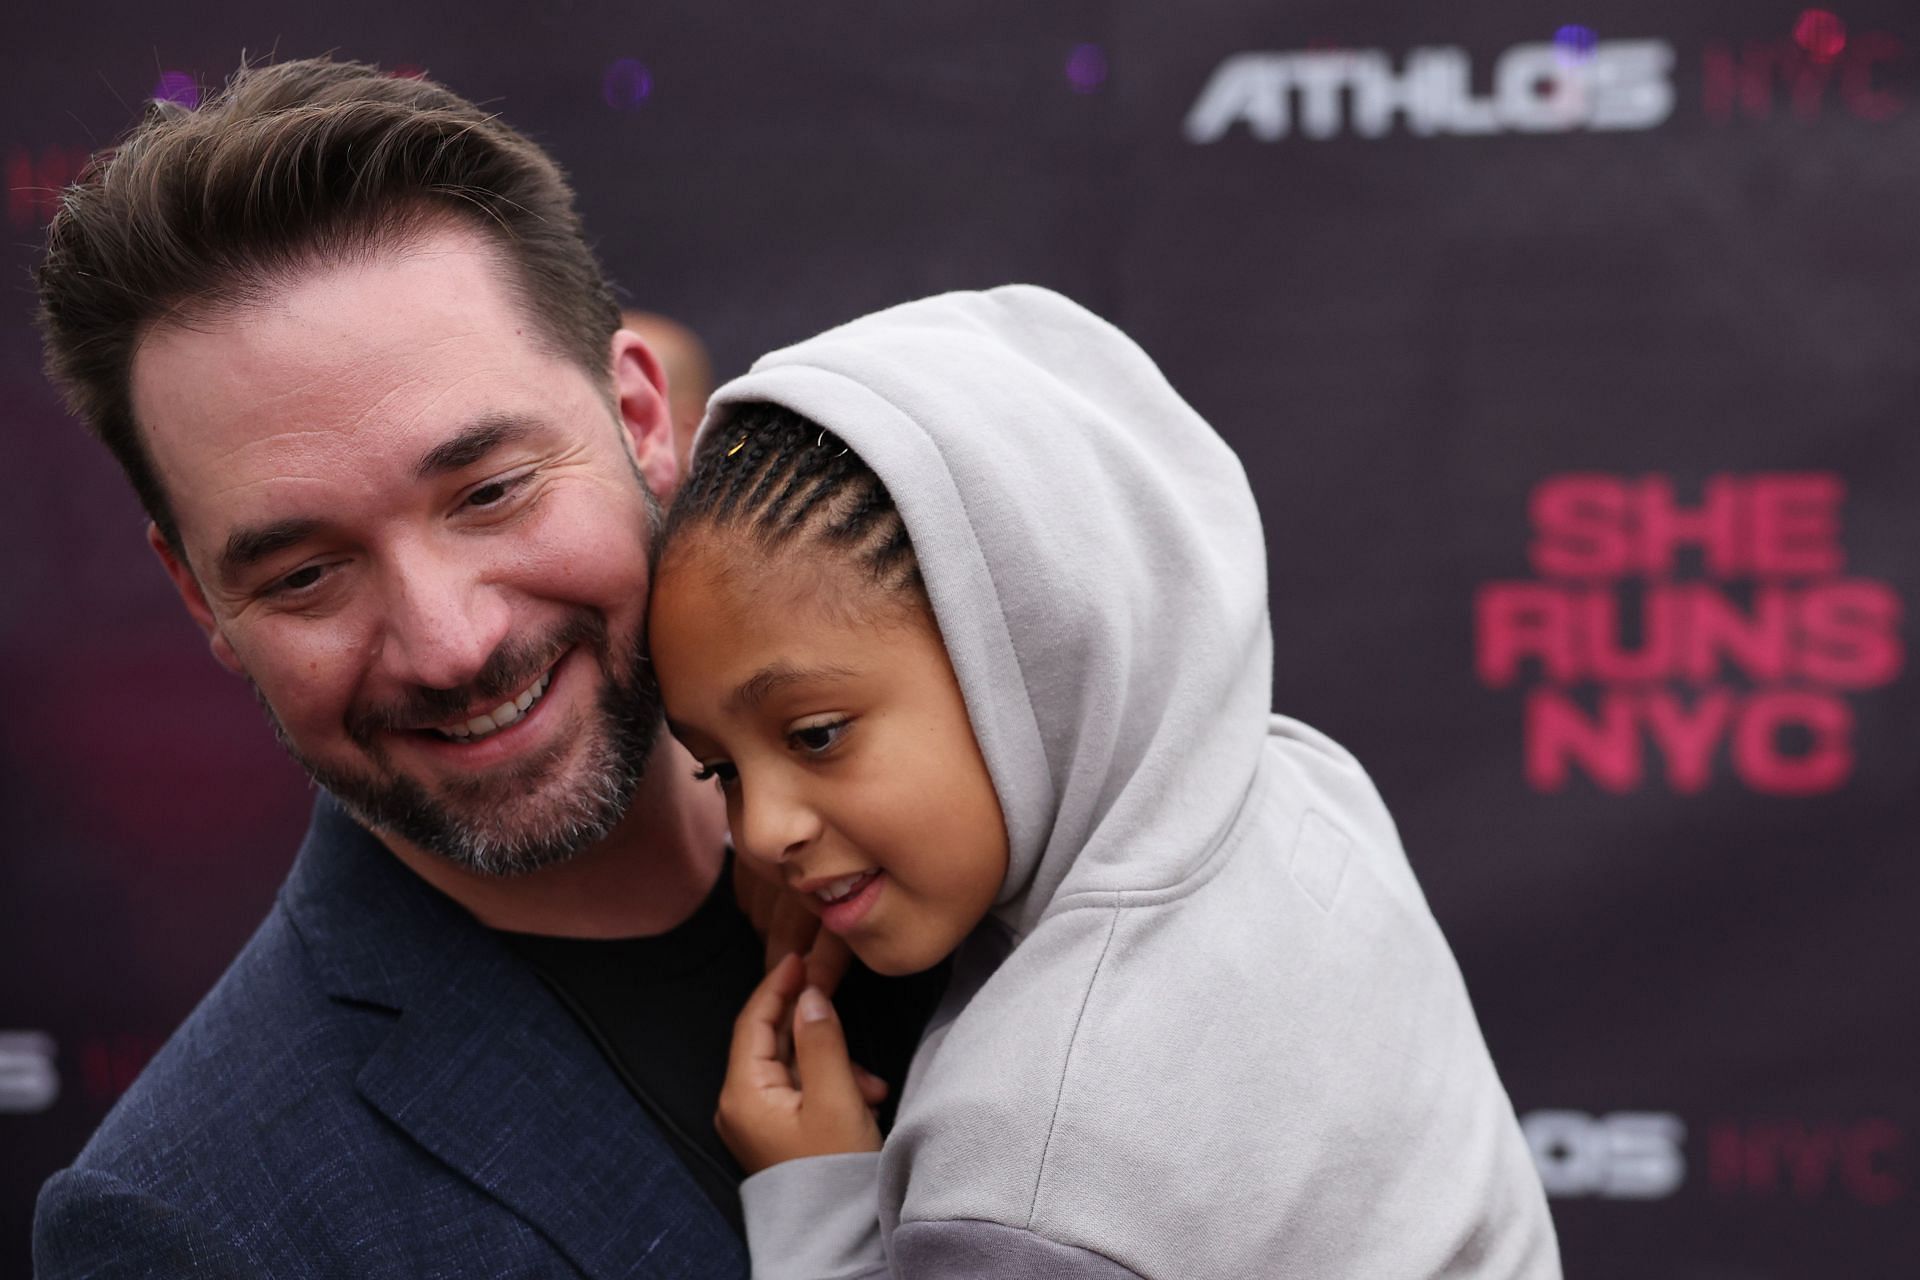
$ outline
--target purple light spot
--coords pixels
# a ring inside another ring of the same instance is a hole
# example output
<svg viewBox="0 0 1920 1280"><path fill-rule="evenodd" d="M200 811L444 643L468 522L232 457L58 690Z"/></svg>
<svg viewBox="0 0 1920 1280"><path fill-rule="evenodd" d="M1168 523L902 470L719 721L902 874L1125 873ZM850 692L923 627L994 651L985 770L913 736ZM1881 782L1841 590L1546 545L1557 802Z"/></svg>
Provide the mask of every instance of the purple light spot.
<svg viewBox="0 0 1920 1280"><path fill-rule="evenodd" d="M1095 92L1103 85L1108 75L1108 62L1103 50L1098 44L1085 43L1073 46L1065 65L1066 76L1074 92L1084 94Z"/></svg>
<svg viewBox="0 0 1920 1280"><path fill-rule="evenodd" d="M619 58L609 64L603 76L603 99L608 107L618 110L636 110L648 100L653 88L651 73L644 64L634 58Z"/></svg>
<svg viewBox="0 0 1920 1280"><path fill-rule="evenodd" d="M1592 58L1597 42L1597 36L1593 29L1584 25L1570 24L1558 29L1554 36L1554 43L1557 47L1559 59L1563 65L1574 65L1587 62Z"/></svg>
<svg viewBox="0 0 1920 1280"><path fill-rule="evenodd" d="M156 101L175 103L190 110L198 108L202 98L202 92L198 81L187 73L169 70L163 72L152 91L152 99Z"/></svg>
<svg viewBox="0 0 1920 1280"><path fill-rule="evenodd" d="M1794 39L1814 62L1823 63L1833 61L1846 48L1847 32L1844 22L1835 14L1829 11L1809 8L1800 14L1795 24Z"/></svg>

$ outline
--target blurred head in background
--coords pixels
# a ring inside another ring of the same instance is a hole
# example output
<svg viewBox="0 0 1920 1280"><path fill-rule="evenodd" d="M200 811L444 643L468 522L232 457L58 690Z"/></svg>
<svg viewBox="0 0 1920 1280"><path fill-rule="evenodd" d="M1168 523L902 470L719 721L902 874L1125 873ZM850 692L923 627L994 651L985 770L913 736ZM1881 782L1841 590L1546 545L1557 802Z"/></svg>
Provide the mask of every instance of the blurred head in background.
<svg viewBox="0 0 1920 1280"><path fill-rule="evenodd" d="M65 195L38 278L49 369L75 410L117 458L151 519L148 539L222 663L251 680L284 742L315 778L382 833L481 873L517 873L561 860L611 832L624 816L659 727L658 700L641 655L650 530L678 475L661 371L643 339L626 331L555 162L520 134L445 88L360 65L314 60L245 69L199 110L161 103Z"/></svg>

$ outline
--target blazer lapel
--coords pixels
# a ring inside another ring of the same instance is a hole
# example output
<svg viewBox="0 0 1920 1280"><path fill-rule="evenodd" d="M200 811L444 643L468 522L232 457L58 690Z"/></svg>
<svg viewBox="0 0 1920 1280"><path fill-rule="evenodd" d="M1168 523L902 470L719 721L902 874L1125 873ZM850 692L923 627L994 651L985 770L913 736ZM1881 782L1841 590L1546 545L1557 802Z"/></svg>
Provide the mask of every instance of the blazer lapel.
<svg viewBox="0 0 1920 1280"><path fill-rule="evenodd" d="M745 1250L585 1034L538 980L469 915L413 876L385 848L324 801L288 891L288 906L309 942L335 996L395 1008L400 1016L357 1077L361 1096L428 1151L542 1231L581 1272L594 1277L744 1277ZM326 876L301 875L310 860L325 863Z"/></svg>

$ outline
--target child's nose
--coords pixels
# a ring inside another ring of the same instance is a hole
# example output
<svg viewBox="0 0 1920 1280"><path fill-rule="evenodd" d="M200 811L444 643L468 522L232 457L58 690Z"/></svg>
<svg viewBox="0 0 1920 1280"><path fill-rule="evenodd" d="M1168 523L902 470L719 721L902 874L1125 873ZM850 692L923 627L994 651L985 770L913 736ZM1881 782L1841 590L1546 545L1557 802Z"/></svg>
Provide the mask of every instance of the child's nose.
<svg viewBox="0 0 1920 1280"><path fill-rule="evenodd" d="M737 848L744 854L774 865L782 864L809 845L819 834L821 824L816 812L800 795L774 787L749 788L744 777L741 784L740 814L734 836Z"/></svg>

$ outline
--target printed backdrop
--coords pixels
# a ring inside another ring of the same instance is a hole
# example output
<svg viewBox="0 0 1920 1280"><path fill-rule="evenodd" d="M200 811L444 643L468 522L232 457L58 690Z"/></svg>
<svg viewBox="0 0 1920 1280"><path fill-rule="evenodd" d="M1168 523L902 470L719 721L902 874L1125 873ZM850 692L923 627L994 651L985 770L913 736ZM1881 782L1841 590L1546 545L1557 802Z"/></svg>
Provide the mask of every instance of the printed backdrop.
<svg viewBox="0 0 1920 1280"><path fill-rule="evenodd" d="M310 797L239 684L219 671L146 552L134 501L41 381L26 273L58 188L152 96L192 101L242 56L331 51L438 76L548 144L575 176L591 231L629 302L690 323L728 375L759 353L870 309L932 291L1027 279L1071 293L1133 333L1245 458L1267 520L1279 665L1275 704L1343 739L1375 773L1462 967L1547 1184L1574 1280L1775 1280L1912 1276L1920 1250L1919 720L1908 617L1920 579L1920 13L1888 0L1818 11L1764 0L1437 5L1379 0L947 0L909 5L477 0L461 6L268 1L218 6L57 5L17 15L0 90L9 303L0 312L0 414L9 479L0 509L0 665L12 673L0 744L0 1273L25 1274L31 1201L250 933L289 864Z"/></svg>

